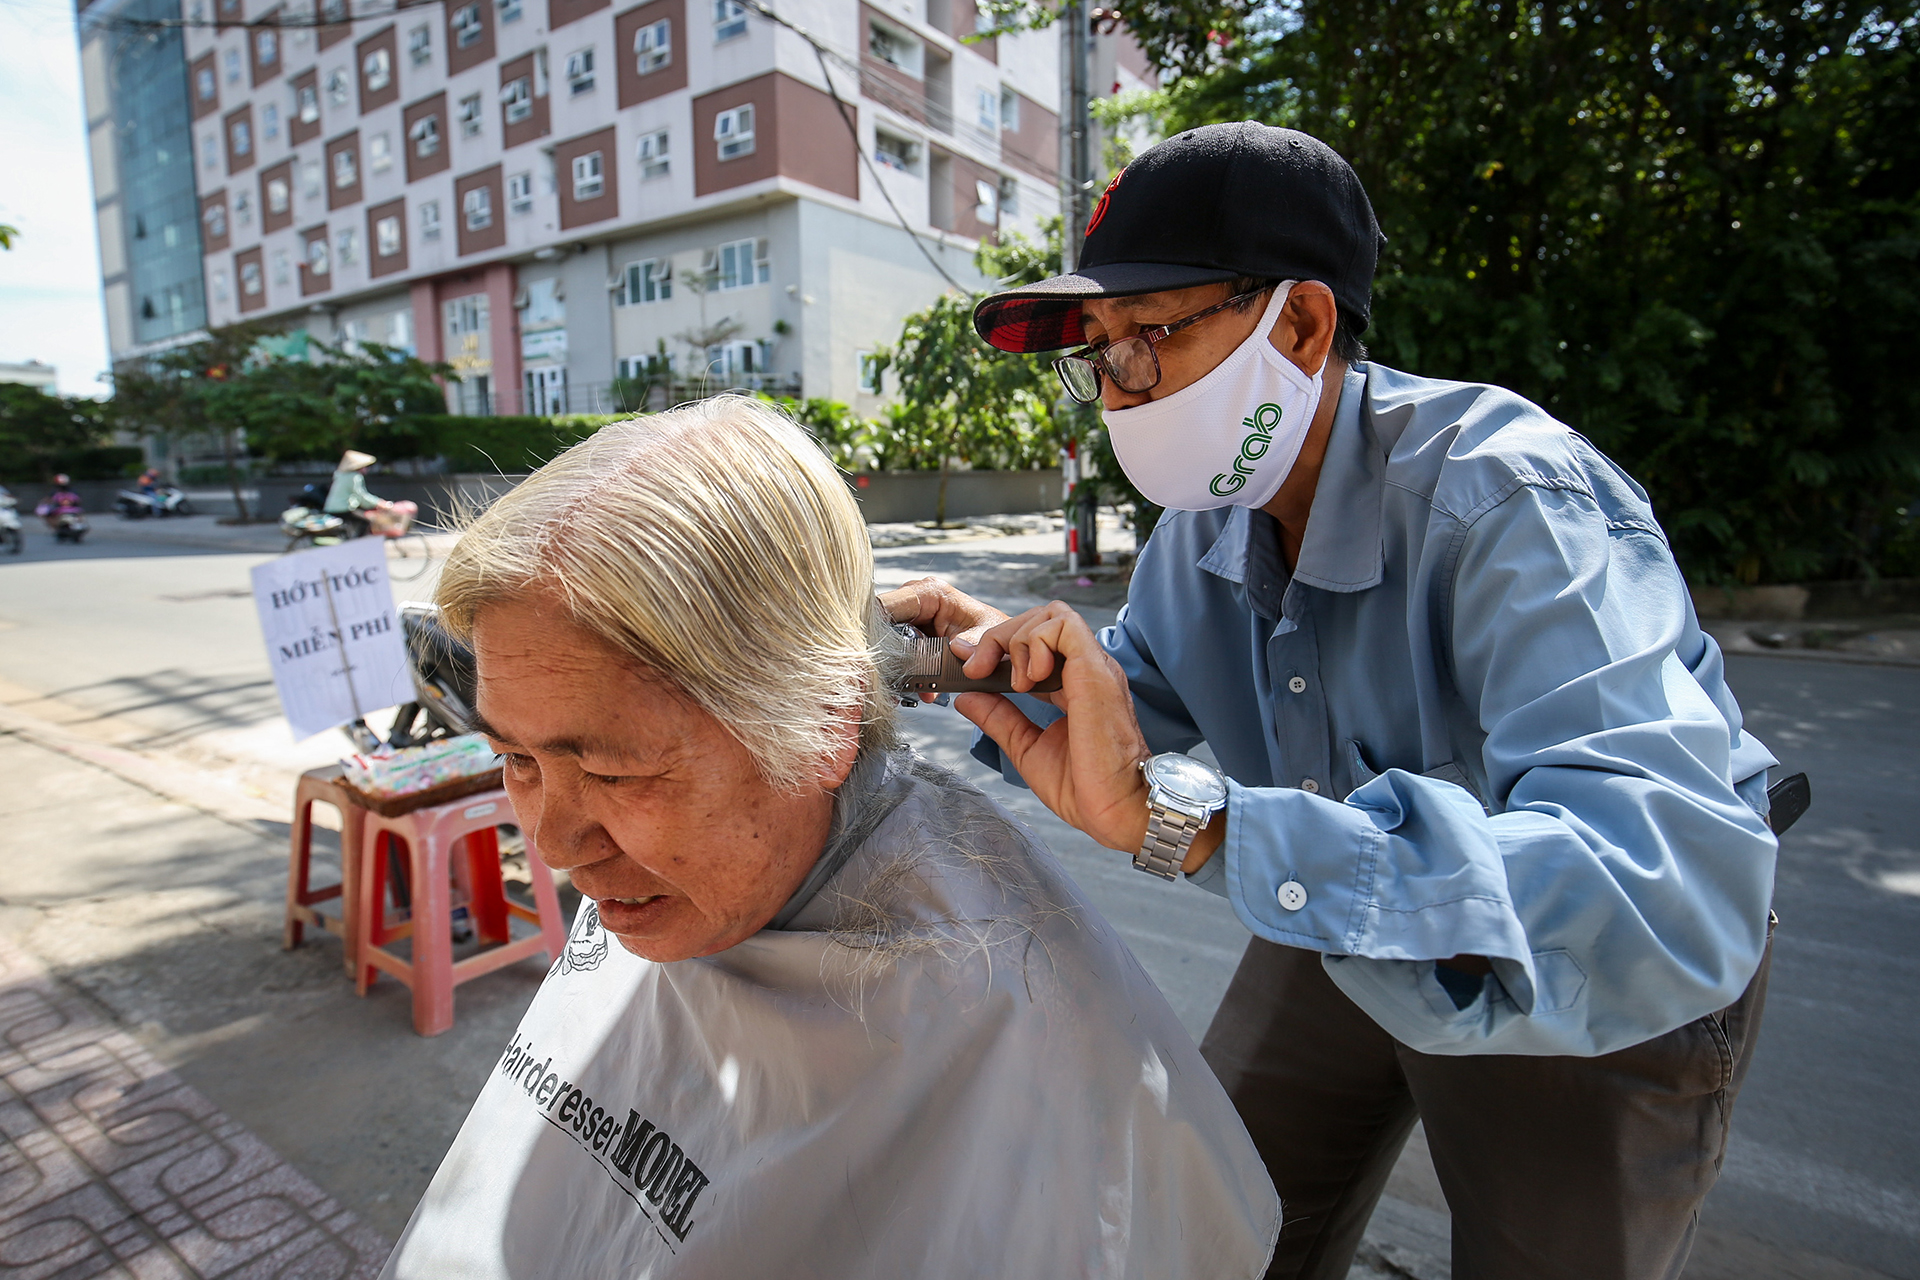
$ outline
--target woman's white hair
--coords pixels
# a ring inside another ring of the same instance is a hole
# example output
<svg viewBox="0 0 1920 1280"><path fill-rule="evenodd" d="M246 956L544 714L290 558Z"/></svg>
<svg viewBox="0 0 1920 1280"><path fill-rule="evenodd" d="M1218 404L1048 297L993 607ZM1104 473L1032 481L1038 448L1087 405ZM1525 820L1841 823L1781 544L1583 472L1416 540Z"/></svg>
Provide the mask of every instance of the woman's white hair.
<svg viewBox="0 0 1920 1280"><path fill-rule="evenodd" d="M722 396L607 426L547 464L473 520L449 556L435 593L448 629L469 639L477 612L490 604L533 594L557 596L572 619L711 714L745 746L770 784L784 789L803 785L844 748L844 725L859 720L862 750L894 746L899 702L889 689L903 649L875 603L871 546L857 506L841 476L808 435L772 405L742 396Z"/></svg>

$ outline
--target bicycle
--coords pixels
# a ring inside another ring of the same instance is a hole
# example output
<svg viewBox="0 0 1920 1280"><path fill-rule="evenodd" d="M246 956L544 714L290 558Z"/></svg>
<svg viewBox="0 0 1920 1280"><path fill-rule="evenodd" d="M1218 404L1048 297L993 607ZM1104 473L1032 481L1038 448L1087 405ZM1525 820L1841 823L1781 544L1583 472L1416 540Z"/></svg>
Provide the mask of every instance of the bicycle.
<svg viewBox="0 0 1920 1280"><path fill-rule="evenodd" d="M365 519L355 516L343 517L297 503L281 514L280 524L289 541L280 554L285 555L307 547L329 546L358 537L379 536L388 543L389 576L393 581L412 582L424 576L432 561L431 546L426 536L413 527L411 517L393 530L375 531ZM395 568L395 560L406 563L405 570Z"/></svg>

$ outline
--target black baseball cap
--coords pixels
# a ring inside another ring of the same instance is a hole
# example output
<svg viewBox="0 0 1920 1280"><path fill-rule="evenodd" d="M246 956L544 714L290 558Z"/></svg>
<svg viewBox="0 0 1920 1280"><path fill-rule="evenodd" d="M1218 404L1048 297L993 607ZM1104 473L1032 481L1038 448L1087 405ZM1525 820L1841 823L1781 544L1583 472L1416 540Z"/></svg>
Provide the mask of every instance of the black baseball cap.
<svg viewBox="0 0 1920 1280"><path fill-rule="evenodd" d="M975 329L990 345L1013 352L1038 352L1082 345L1080 303L1089 298L1130 296L1252 277L1319 281L1330 287L1339 306L1365 326L1382 235L1364 190L1350 165L1330 147L1306 133L1244 121L1198 128L1177 135L1143 153L1112 179L1090 216L1076 272L993 295L974 308Z"/></svg>

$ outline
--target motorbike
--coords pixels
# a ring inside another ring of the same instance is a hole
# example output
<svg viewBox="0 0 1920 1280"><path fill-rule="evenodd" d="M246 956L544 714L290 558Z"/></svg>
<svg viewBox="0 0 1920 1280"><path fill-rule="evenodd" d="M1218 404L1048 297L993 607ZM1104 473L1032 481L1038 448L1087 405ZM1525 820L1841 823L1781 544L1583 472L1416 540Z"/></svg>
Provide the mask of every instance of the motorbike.
<svg viewBox="0 0 1920 1280"><path fill-rule="evenodd" d="M119 491L115 503L123 519L142 519L150 517L189 516L195 513L191 501L185 493L176 487L168 485L149 491L137 489Z"/></svg>
<svg viewBox="0 0 1920 1280"><path fill-rule="evenodd" d="M64 500L50 498L36 506L35 513L45 520L58 542L80 543L90 527L77 499L71 498Z"/></svg>
<svg viewBox="0 0 1920 1280"><path fill-rule="evenodd" d="M12 554L19 555L23 549L23 536L22 525L17 510L17 501L9 491L0 485L0 541L8 545Z"/></svg>

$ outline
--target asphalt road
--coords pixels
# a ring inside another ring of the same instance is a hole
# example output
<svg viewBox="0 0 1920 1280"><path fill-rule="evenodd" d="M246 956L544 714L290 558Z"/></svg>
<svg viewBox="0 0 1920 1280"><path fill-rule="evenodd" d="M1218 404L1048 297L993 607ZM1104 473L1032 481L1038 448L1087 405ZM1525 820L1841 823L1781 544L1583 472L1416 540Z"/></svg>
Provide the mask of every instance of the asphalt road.
<svg viewBox="0 0 1920 1280"><path fill-rule="evenodd" d="M1772 992L1756 1063L1738 1107L1726 1169L1707 1205L1690 1277L1801 1276L1833 1280L1879 1275L1920 1280L1920 1105L1913 1062L1920 1032L1920 791L1920 670L1795 658L1730 657L1730 678L1755 730L1789 768L1812 775L1815 807L1783 842L1776 902L1779 916ZM343 742L328 734L296 745L280 721L247 591L248 569L279 544L271 530L220 530L203 518L168 527L121 526L103 519L82 548L57 547L31 530L23 557L0 556L0 702L105 741L236 771L269 807L281 804L273 781L337 755ZM1028 796L986 776L965 754L971 729L949 711L923 707L907 715L923 751L979 779L1040 831L1121 930L1196 1036L1205 1026L1247 935L1225 902L1196 890L1150 881L1052 819ZM885 550L877 556L881 584L938 573L1007 608L1031 603L1025 582L1055 554L1054 538L1039 536ZM1416 1149L1393 1193L1437 1210ZM395 589L402 599L423 594L426 582Z"/></svg>

